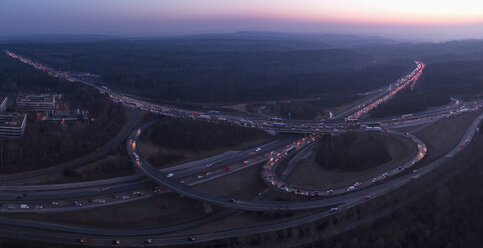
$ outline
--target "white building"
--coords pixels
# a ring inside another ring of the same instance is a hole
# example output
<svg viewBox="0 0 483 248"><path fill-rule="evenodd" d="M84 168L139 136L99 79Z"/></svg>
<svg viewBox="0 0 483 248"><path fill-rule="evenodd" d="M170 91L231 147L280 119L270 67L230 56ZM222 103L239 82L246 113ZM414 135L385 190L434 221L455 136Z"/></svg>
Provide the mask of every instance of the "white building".
<svg viewBox="0 0 483 248"><path fill-rule="evenodd" d="M23 136L27 123L27 114L25 113L19 113L15 112L13 113L0 113L0 138L19 138Z"/></svg>
<svg viewBox="0 0 483 248"><path fill-rule="evenodd" d="M16 101L16 105L17 110L26 111L50 111L55 110L55 101L56 95L54 94L19 94Z"/></svg>
<svg viewBox="0 0 483 248"><path fill-rule="evenodd" d="M7 97L2 98L1 96L0 99L0 112L5 112L7 107Z"/></svg>

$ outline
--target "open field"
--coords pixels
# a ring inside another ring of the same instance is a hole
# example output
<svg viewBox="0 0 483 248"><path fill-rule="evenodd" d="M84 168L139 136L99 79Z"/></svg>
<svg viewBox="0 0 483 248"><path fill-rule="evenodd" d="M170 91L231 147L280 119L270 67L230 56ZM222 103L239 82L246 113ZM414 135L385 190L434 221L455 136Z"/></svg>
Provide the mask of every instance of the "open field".
<svg viewBox="0 0 483 248"><path fill-rule="evenodd" d="M360 181L381 174L391 168L394 168L403 163L411 160L417 151L417 147L408 139L398 136L381 133L372 133L376 139L380 139L387 148L392 159L388 162L364 171L356 172L342 172L338 170L326 170L319 166L315 161L316 153L310 155L307 159L300 161L298 165L294 168L291 174L287 177L286 181L291 184L297 185L303 188L314 188L323 190L332 188L343 187L353 184L356 181Z"/></svg>
<svg viewBox="0 0 483 248"><path fill-rule="evenodd" d="M374 95L366 95L368 96L361 97L358 99L354 101L344 104L340 106L334 107L329 109L334 115L334 116L342 113L362 103L372 97Z"/></svg>
<svg viewBox="0 0 483 248"><path fill-rule="evenodd" d="M459 140L464 134L468 125L483 111L476 111L478 112L466 113L458 116L440 120L434 124L420 130L413 134L423 140L426 144L428 148L427 156L423 161L431 161L435 159L440 157L452 148Z"/></svg>
<svg viewBox="0 0 483 248"><path fill-rule="evenodd" d="M270 136L254 140L251 140L241 143L234 147L223 147L212 150L192 152L169 148L170 147L162 147L156 144L149 139L141 139L138 143L138 149L142 156L146 158L154 166L158 168L167 168L179 164L185 163L202 159L224 153L228 151L245 150L265 144L280 138L282 136L277 135L275 136Z"/></svg>
<svg viewBox="0 0 483 248"><path fill-rule="evenodd" d="M262 191L267 187L260 177L259 173L263 164L258 164L260 165L253 166L220 178L201 184L200 184L195 187L196 189L222 195L228 195L236 199L241 198L246 199L250 199L257 195L257 193Z"/></svg>
<svg viewBox="0 0 483 248"><path fill-rule="evenodd" d="M316 210L295 211L287 212L243 212L235 213L232 215L223 219L217 220L207 224L203 225L190 229L178 232L183 234L188 235L195 233L205 233L234 228L238 228L278 222L285 221L312 214L313 213L322 211L318 209Z"/></svg>

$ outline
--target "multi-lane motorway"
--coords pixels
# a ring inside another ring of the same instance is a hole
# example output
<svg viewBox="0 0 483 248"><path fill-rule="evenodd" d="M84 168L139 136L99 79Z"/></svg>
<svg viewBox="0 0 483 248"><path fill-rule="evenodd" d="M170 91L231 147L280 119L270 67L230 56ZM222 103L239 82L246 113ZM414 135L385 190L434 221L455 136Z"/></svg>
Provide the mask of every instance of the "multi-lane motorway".
<svg viewBox="0 0 483 248"><path fill-rule="evenodd" d="M421 62L416 62L416 68L398 81L378 90L374 95L363 103L329 120L318 121L310 120L290 120L265 116L237 115L214 111L208 113L177 108L173 106L152 103L142 98L115 91L68 72L61 72L6 50L8 55L47 73L52 76L65 79L70 82L84 84L110 96L113 101L120 102L132 108L155 113L170 117L189 118L218 122L228 122L278 132L303 133L309 135L300 139L290 138L275 141L260 147L241 152L220 155L212 158L160 170L152 166L137 150L136 141L146 128L154 123L148 123L127 134L120 136L121 141L127 136L126 148L133 164L146 178L139 175L74 184L34 186L0 186L0 199L9 203L0 208L0 212L26 212L71 211L120 203L144 198L156 193L150 190L154 184L194 199L231 209L262 211L322 209L313 214L275 223L262 224L257 226L226 230L203 234L195 234L192 239L185 236L168 235L164 233L193 227L226 216L226 211L194 221L174 226L136 230L113 230L78 227L15 219L4 217L0 218L0 225L12 226L30 229L12 231L7 229L0 231L0 236L15 237L22 234L25 239L40 240L63 243L77 243L81 241L95 245L108 245L117 240L123 245L135 246L144 240L144 236L149 235L151 245L168 245L193 243L239 236L241 231L245 235L284 229L323 218L334 213L334 208L339 210L352 207L401 187L441 166L449 158L466 147L471 141L483 115L474 120L456 146L442 157L431 163L416 170L410 170L427 152L426 145L419 138L407 133L395 132L393 128L426 124L466 112L479 110L483 103L479 101L463 105L458 100L450 105L428 111L393 118L363 119L369 111L390 98L405 87L413 87L426 66ZM297 188L284 182L284 177L292 170L290 163L281 176L275 173L279 162L290 154L300 152L294 159L303 156L315 142L326 134L336 134L349 131L357 131L362 132L367 130L385 132L411 139L418 147L418 153L406 162L387 172L339 189L306 190ZM269 186L281 192L311 197L305 201L275 202L258 198L250 199L236 199L228 195L218 195L197 190L192 186L228 175L261 163L265 164L259 173ZM35 233L30 228L48 230L50 233ZM48 202L45 206L38 208L38 202ZM5 179L4 183L10 180L24 180L29 178ZM26 208L20 207L22 203L30 207ZM76 166L83 165L81 160ZM94 236L85 240L85 236ZM116 194L116 198L108 197Z"/></svg>

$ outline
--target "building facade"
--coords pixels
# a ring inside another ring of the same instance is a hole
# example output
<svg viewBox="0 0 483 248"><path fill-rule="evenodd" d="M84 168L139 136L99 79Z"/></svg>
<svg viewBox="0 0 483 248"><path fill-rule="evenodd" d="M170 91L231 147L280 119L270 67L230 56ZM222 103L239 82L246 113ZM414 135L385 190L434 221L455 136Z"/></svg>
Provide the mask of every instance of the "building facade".
<svg viewBox="0 0 483 248"><path fill-rule="evenodd" d="M54 94L19 94L16 101L16 109L20 111L50 111L55 110L55 101L56 95Z"/></svg>
<svg viewBox="0 0 483 248"><path fill-rule="evenodd" d="M0 138L19 138L23 136L27 123L27 114L25 113L20 113L14 112L12 113L0 113Z"/></svg>

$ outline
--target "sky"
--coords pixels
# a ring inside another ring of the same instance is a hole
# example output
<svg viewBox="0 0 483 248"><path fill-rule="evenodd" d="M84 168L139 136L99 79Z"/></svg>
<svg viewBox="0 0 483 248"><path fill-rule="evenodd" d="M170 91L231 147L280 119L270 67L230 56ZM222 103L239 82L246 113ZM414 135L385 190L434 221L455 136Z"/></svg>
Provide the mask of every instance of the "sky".
<svg viewBox="0 0 483 248"><path fill-rule="evenodd" d="M483 1L470 0L313 0L134 0L0 0L0 36L50 34L95 34L140 36L192 34L197 33L215 33L247 31L302 32L376 34L388 36L438 38L483 38Z"/></svg>

